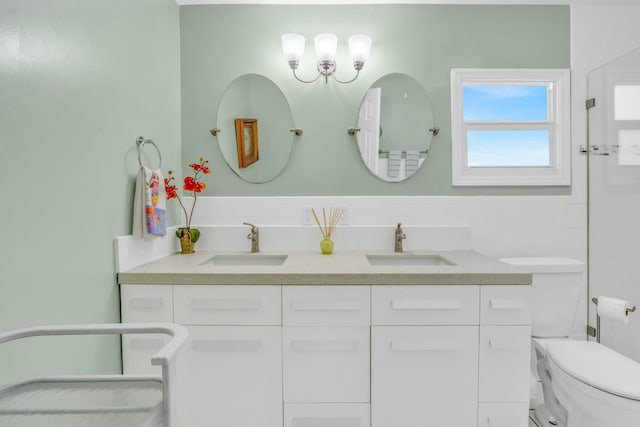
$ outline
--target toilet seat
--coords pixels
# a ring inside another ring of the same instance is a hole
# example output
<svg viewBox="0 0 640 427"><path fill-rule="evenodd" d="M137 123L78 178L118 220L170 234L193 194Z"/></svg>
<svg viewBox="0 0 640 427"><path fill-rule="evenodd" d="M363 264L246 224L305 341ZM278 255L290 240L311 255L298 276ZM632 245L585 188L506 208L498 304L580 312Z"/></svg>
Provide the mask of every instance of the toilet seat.
<svg viewBox="0 0 640 427"><path fill-rule="evenodd" d="M574 341L568 337L548 338L544 338L532 337L533 347L539 351L546 356L547 354L547 347L548 343L555 342L559 342Z"/></svg>
<svg viewBox="0 0 640 427"><path fill-rule="evenodd" d="M548 340L545 344L547 355L563 372L585 384L607 393L624 398L640 401L640 363L618 353L599 343L586 341L572 341Z"/></svg>

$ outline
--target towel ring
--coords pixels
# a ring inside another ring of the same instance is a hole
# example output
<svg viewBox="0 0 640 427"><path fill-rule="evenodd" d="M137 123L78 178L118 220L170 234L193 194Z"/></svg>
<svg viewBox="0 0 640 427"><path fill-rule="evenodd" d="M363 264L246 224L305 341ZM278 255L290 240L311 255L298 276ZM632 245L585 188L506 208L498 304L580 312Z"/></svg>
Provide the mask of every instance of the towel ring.
<svg viewBox="0 0 640 427"><path fill-rule="evenodd" d="M162 165L162 158L161 153L158 147L154 142L153 140L149 139L145 139L144 137L140 136L135 141L137 146L138 154L138 159L140 166L140 167L144 167L141 158L141 152L144 145L148 143L152 145L156 149L159 159L159 164L158 169L161 169Z"/></svg>

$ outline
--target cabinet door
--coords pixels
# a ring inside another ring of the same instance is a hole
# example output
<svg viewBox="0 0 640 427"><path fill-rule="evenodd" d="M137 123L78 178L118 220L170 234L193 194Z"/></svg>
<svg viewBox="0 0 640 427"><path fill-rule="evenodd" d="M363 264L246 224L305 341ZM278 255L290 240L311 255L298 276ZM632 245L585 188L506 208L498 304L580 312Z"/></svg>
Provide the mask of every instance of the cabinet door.
<svg viewBox="0 0 640 427"><path fill-rule="evenodd" d="M480 329L479 360L480 369L479 376L480 385L479 390L479 400L483 402L527 402L529 398L529 375L530 353L530 326L486 326L482 325Z"/></svg>
<svg viewBox="0 0 640 427"><path fill-rule="evenodd" d="M179 357L177 376L180 426L200 427L282 427L282 373L281 350L281 328L272 326L188 326L189 338Z"/></svg>
<svg viewBox="0 0 640 427"><path fill-rule="evenodd" d="M285 327L283 333L284 402L369 402L370 356L370 336L368 327Z"/></svg>
<svg viewBox="0 0 640 427"><path fill-rule="evenodd" d="M478 358L478 326L373 326L371 330L371 395L372 427L400 426L405 427L422 427L427 426L452 427L475 426L477 422Z"/></svg>
<svg viewBox="0 0 640 427"><path fill-rule="evenodd" d="M121 285L121 319L122 323L173 322L173 315L172 286L162 285ZM158 351L169 341L170 337L159 334L138 334L128 335L124 334L122 338L123 370L124 374L161 374L161 367L151 365L150 361L152 356Z"/></svg>

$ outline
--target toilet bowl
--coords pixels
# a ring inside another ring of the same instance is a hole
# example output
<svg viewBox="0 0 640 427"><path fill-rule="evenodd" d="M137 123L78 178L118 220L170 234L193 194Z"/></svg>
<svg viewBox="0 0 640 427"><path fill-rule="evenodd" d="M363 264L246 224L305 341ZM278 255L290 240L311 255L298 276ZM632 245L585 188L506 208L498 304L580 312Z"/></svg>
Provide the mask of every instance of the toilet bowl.
<svg viewBox="0 0 640 427"><path fill-rule="evenodd" d="M558 340L546 342L547 360L550 367L554 394L568 414L566 427L638 427L640 423L640 363L626 357L596 342L580 341L564 341Z"/></svg>
<svg viewBox="0 0 640 427"><path fill-rule="evenodd" d="M535 357L535 370L541 383L544 401L536 405L534 414L537 422L543 427L640 427L640 364L598 343L581 340L573 340L569 338L576 312L582 273L582 263L574 260L553 258L512 258L501 260L527 270L533 274L532 289L533 298L532 347Z"/></svg>

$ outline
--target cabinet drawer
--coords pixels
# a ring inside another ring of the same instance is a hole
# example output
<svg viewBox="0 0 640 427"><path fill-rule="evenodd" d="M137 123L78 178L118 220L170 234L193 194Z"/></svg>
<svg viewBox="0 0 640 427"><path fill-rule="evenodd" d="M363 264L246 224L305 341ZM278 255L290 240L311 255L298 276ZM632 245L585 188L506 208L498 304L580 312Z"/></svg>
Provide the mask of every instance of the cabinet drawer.
<svg viewBox="0 0 640 427"><path fill-rule="evenodd" d="M121 285L121 321L124 323L149 322L173 322L173 307L172 286L162 285Z"/></svg>
<svg viewBox="0 0 640 427"><path fill-rule="evenodd" d="M480 403L478 414L478 427L529 427L529 409L527 403L519 402L517 403Z"/></svg>
<svg viewBox="0 0 640 427"><path fill-rule="evenodd" d="M477 325L479 320L478 310L479 286L416 286L372 286L372 325Z"/></svg>
<svg viewBox="0 0 640 427"><path fill-rule="evenodd" d="M371 330L371 405L373 426L388 426L421 427L427 426L450 427L475 426L477 421L478 371L478 326L373 326Z"/></svg>
<svg viewBox="0 0 640 427"><path fill-rule="evenodd" d="M283 299L283 325L290 326L368 326L370 322L370 286L284 286L282 291Z"/></svg>
<svg viewBox="0 0 640 427"><path fill-rule="evenodd" d="M369 402L370 350L370 333L368 327L285 327L283 331L283 363L284 401L301 403L322 402Z"/></svg>
<svg viewBox="0 0 640 427"><path fill-rule="evenodd" d="M174 287L174 310L176 323L188 325L281 325L281 286L196 286L183 285Z"/></svg>
<svg viewBox="0 0 640 427"><path fill-rule="evenodd" d="M365 403L340 403L336 404L284 404L284 427L370 427L370 405Z"/></svg>
<svg viewBox="0 0 640 427"><path fill-rule="evenodd" d="M479 400L483 402L528 402L529 394L530 334L530 326L480 326L479 358L479 380L480 384L479 391Z"/></svg>
<svg viewBox="0 0 640 427"><path fill-rule="evenodd" d="M180 402L178 415L180 419L179 426L196 427L225 426L247 426L282 427L282 389L281 328L276 326L188 326L189 336L185 345L179 355L176 374L177 382L177 395Z"/></svg>
<svg viewBox="0 0 640 427"><path fill-rule="evenodd" d="M531 287L526 285L518 286L481 286L481 299L480 320L481 324L494 325L527 325L531 324Z"/></svg>

